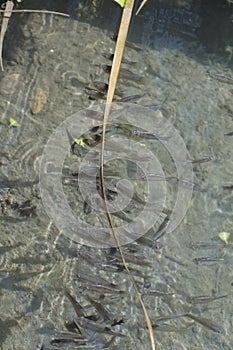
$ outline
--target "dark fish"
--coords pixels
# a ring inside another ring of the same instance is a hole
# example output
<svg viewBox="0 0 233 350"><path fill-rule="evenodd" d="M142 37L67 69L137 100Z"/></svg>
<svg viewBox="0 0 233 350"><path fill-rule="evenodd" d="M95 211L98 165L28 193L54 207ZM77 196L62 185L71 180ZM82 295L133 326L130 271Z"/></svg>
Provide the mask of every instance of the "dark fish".
<svg viewBox="0 0 233 350"><path fill-rule="evenodd" d="M208 242L201 241L197 242L191 242L189 246L190 248L194 250L199 249L212 249L217 247L221 247L226 246L221 242Z"/></svg>
<svg viewBox="0 0 233 350"><path fill-rule="evenodd" d="M209 71L207 71L207 72L210 77L223 83L232 84L233 84L233 77L228 76L216 73L212 73Z"/></svg>
<svg viewBox="0 0 233 350"><path fill-rule="evenodd" d="M114 54L107 53L103 53L102 56L111 61L113 61L114 55ZM132 61L125 58L122 58L122 63L128 64L133 65L131 64L136 64L137 62Z"/></svg>
<svg viewBox="0 0 233 350"><path fill-rule="evenodd" d="M104 320L108 320L112 321L114 318L114 317L103 305L103 303L100 303L94 300L88 295L86 293L85 297L94 307L99 314Z"/></svg>
<svg viewBox="0 0 233 350"><path fill-rule="evenodd" d="M92 209L87 200L84 200L83 209L83 211L85 215L89 215L92 211Z"/></svg>
<svg viewBox="0 0 233 350"><path fill-rule="evenodd" d="M108 84L103 82L98 81L94 81L93 84L96 89L102 93L105 93L103 94L107 93L108 89Z"/></svg>
<svg viewBox="0 0 233 350"><path fill-rule="evenodd" d="M227 297L227 295L223 295L219 296L188 296L186 299L187 302L191 304L199 304L211 302L213 301Z"/></svg>
<svg viewBox="0 0 233 350"><path fill-rule="evenodd" d="M66 297L67 296L71 303L77 315L77 316L82 317L80 316L84 317L85 316L85 312L83 308L75 299L70 293L67 289L65 292Z"/></svg>
<svg viewBox="0 0 233 350"><path fill-rule="evenodd" d="M154 241L155 241L162 237L166 232L166 229L170 221L170 217L168 216L167 215L159 227L155 234L154 239L153 237Z"/></svg>
<svg viewBox="0 0 233 350"><path fill-rule="evenodd" d="M94 88L85 87L85 89L84 90L87 95L92 99L103 99L104 97L104 93L99 91L100 90L92 89Z"/></svg>
<svg viewBox="0 0 233 350"><path fill-rule="evenodd" d="M194 314L188 313L183 316L185 316L192 319L193 320L198 323L215 332L220 334L225 335L225 330L221 325L216 323L216 322L209 319L193 315Z"/></svg>
<svg viewBox="0 0 233 350"><path fill-rule="evenodd" d="M227 185L223 186L223 189L226 190L233 190L233 185Z"/></svg>
<svg viewBox="0 0 233 350"><path fill-rule="evenodd" d="M204 157L200 159L194 160L193 159L192 164L197 164L211 161L212 159L213 161L213 157L211 156L207 156L209 157Z"/></svg>
<svg viewBox="0 0 233 350"><path fill-rule="evenodd" d="M233 132L229 132L229 133L224 134L224 136L233 136Z"/></svg>
<svg viewBox="0 0 233 350"><path fill-rule="evenodd" d="M142 83L144 82L144 78L138 76L129 70L124 68L122 68L120 69L119 78L124 79L130 80L138 83ZM110 74L112 66L108 65L102 65L104 72Z"/></svg>
<svg viewBox="0 0 233 350"><path fill-rule="evenodd" d="M146 139L164 140L166 140L169 138L167 137L162 137L155 135L152 133L147 131L141 130L133 130L132 133L133 135L138 136L141 138Z"/></svg>
<svg viewBox="0 0 233 350"><path fill-rule="evenodd" d="M125 336L122 333L113 331L108 327L107 327L104 325L99 324L87 318L83 317L78 317L80 318L75 319L76 323L81 327L87 329L100 333L111 335L120 336Z"/></svg>
<svg viewBox="0 0 233 350"><path fill-rule="evenodd" d="M133 95L121 98L121 99L116 100L116 102L129 102L133 103L137 101L139 99L143 97L145 95L141 95L137 94L139 95Z"/></svg>
<svg viewBox="0 0 233 350"><path fill-rule="evenodd" d="M147 247L155 248L156 249L160 249L162 248L162 244L153 240L153 239L143 236L139 238L136 241L137 243L141 245L141 244Z"/></svg>
<svg viewBox="0 0 233 350"><path fill-rule="evenodd" d="M202 257L200 258L196 258L192 260L196 263L196 264L201 266L204 265L211 265L215 264L219 262L222 262L226 259L222 258L218 258L206 257Z"/></svg>
<svg viewBox="0 0 233 350"><path fill-rule="evenodd" d="M187 317L202 325L211 330L217 333L225 335L225 331L223 327L215 322L209 319L197 316L190 313L187 313L185 314L174 315L162 317L156 319L156 323L154 324L160 324L158 323L163 322L171 320L180 318Z"/></svg>
<svg viewBox="0 0 233 350"><path fill-rule="evenodd" d="M94 291L101 294L114 294L119 295L121 293L125 293L125 291L118 289L110 285L109 286L98 284L87 284L83 283L82 286L82 291L83 289L83 288L90 291Z"/></svg>
<svg viewBox="0 0 233 350"><path fill-rule="evenodd" d="M142 49L136 45L127 41L126 41L125 45L130 48L135 50L136 51L141 51ZM117 41L118 36L117 35L113 35L112 37L111 35L111 39L114 41Z"/></svg>
<svg viewBox="0 0 233 350"><path fill-rule="evenodd" d="M162 292L157 290L151 289L147 290L143 289L141 292L142 295L157 296L161 297L162 296L167 296L174 297L175 294L174 293L170 293Z"/></svg>
<svg viewBox="0 0 233 350"><path fill-rule="evenodd" d="M194 323L190 323L183 327L178 327L164 323L159 324L155 323L157 324L153 324L152 326L155 331L172 332L181 332L185 331L190 328L193 324Z"/></svg>

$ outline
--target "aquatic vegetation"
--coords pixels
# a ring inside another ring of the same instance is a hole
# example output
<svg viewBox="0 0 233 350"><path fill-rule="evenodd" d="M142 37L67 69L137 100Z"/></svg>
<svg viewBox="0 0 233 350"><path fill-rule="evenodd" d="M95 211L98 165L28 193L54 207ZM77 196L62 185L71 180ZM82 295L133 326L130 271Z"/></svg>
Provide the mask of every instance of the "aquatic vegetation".
<svg viewBox="0 0 233 350"><path fill-rule="evenodd" d="M9 118L9 120L10 126L15 127L16 127L20 126L20 122L19 124L15 119L11 118Z"/></svg>
<svg viewBox="0 0 233 350"><path fill-rule="evenodd" d="M218 234L218 237L224 242L226 243L224 244L228 244L228 239L230 238L231 234L230 232L222 232Z"/></svg>

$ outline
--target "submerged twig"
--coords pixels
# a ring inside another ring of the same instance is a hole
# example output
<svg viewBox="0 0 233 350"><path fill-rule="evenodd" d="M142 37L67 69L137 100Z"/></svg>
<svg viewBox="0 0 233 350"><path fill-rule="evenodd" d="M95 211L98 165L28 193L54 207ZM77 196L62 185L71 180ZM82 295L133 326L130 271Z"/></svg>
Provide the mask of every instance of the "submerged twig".
<svg viewBox="0 0 233 350"><path fill-rule="evenodd" d="M1 10L1 12L4 12L1 26L0 39L0 63L2 71L4 70L3 65L2 55L3 43L5 35L8 25L9 20L11 16L14 6L14 5L13 1L9 0L6 2L6 6L4 10Z"/></svg>
<svg viewBox="0 0 233 350"><path fill-rule="evenodd" d="M137 16L141 10L148 0L143 0L140 5L136 13Z"/></svg>
<svg viewBox="0 0 233 350"><path fill-rule="evenodd" d="M9 13L7 12L12 13L36 13L51 14L67 17L71 16L70 15L65 13L55 11L45 10L37 10L29 9L13 10L11 11L6 9L4 10L0 10L0 12ZM9 0L8 2L13 2Z"/></svg>

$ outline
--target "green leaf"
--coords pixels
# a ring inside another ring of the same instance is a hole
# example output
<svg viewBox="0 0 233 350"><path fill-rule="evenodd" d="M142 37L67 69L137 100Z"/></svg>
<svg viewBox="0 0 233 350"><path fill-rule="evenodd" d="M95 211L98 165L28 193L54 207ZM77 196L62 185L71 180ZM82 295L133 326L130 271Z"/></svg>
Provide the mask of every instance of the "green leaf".
<svg viewBox="0 0 233 350"><path fill-rule="evenodd" d="M74 140L76 144L81 145L79 146L85 147L86 145L81 137L80 139L76 139Z"/></svg>
<svg viewBox="0 0 233 350"><path fill-rule="evenodd" d="M10 125L14 127L17 127L21 125L17 122L17 121L12 118L10 118L9 121Z"/></svg>
<svg viewBox="0 0 233 350"><path fill-rule="evenodd" d="M113 0L116 2L122 7L126 6L125 5L126 0Z"/></svg>
<svg viewBox="0 0 233 350"><path fill-rule="evenodd" d="M228 244L228 240L231 234L232 233L226 232L222 232L218 234L218 236L221 240L225 242L225 244Z"/></svg>

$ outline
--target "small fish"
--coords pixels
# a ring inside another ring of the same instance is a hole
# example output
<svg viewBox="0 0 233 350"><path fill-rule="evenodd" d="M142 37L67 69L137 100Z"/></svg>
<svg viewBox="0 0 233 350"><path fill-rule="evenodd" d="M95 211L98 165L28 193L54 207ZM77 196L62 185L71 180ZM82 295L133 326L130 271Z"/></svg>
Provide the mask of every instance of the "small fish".
<svg viewBox="0 0 233 350"><path fill-rule="evenodd" d="M124 68L122 68L120 69L119 78L124 79L130 80L138 83L142 83L144 82L144 78L138 76L129 70ZM108 65L102 65L104 72L110 74L112 66Z"/></svg>
<svg viewBox="0 0 233 350"><path fill-rule="evenodd" d="M103 53L102 56L111 61L113 61L114 55L114 54L107 53ZM131 64L136 64L137 62L132 61L125 58L122 58L122 63L128 64L133 65Z"/></svg>
<svg viewBox="0 0 233 350"><path fill-rule="evenodd" d="M103 99L104 97L104 93L99 91L100 90L92 89L94 88L85 87L85 89L84 90L87 95L92 99Z"/></svg>
<svg viewBox="0 0 233 350"><path fill-rule="evenodd" d="M210 302L224 298L228 297L226 296L228 295L222 295L220 296L188 296L186 299L187 302L191 304L201 304Z"/></svg>
<svg viewBox="0 0 233 350"><path fill-rule="evenodd" d="M145 289L141 291L142 296L143 295L156 296L162 297L160 296L167 296L174 297L174 293L169 293L163 292L156 290L152 289L146 290Z"/></svg>
<svg viewBox="0 0 233 350"><path fill-rule="evenodd" d="M233 190L233 185L225 185L223 186L222 186L224 190Z"/></svg>
<svg viewBox="0 0 233 350"><path fill-rule="evenodd" d="M233 84L233 77L228 76L216 73L212 73L209 71L207 71L208 75L212 78L219 81L220 82L229 84Z"/></svg>
<svg viewBox="0 0 233 350"><path fill-rule="evenodd" d="M95 88L99 91L104 94L107 93L108 89L108 84L100 81L94 81L93 84Z"/></svg>
<svg viewBox="0 0 233 350"><path fill-rule="evenodd" d="M199 249L212 249L218 247L223 247L223 244L220 242L209 242L200 241L196 242L191 242L189 246L190 248L194 250Z"/></svg>
<svg viewBox="0 0 233 350"><path fill-rule="evenodd" d="M211 161L212 159L213 161L213 157L211 156L207 156L209 157L204 157L200 159L193 160L192 163L193 164L197 164Z"/></svg>
<svg viewBox="0 0 233 350"><path fill-rule="evenodd" d="M152 133L147 131L141 130L133 130L132 133L133 135L138 136L141 138L148 139L162 140L166 140L169 138L167 137L162 137L155 135Z"/></svg>
<svg viewBox="0 0 233 350"><path fill-rule="evenodd" d="M84 317L85 316L85 312L83 308L75 299L70 293L67 289L65 292L65 294L70 301L77 315L77 316L82 317Z"/></svg>
<svg viewBox="0 0 233 350"><path fill-rule="evenodd" d="M221 325L216 323L216 322L209 319L197 316L190 313L185 314L185 316L189 318L190 318L196 322L199 323L209 329L215 332L220 334L225 335L225 330Z"/></svg>
<svg viewBox="0 0 233 350"><path fill-rule="evenodd" d="M204 265L213 265L219 262L222 262L226 259L222 258L218 258L206 257L202 257L200 258L196 258L192 260L196 263L196 264L201 266Z"/></svg>
<svg viewBox="0 0 233 350"><path fill-rule="evenodd" d="M176 327L172 325L170 325L166 323L160 323L162 324L157 323L152 325L152 326L155 331L172 332L181 332L185 331L190 328L193 324L193 322L192 322L183 327Z"/></svg>
<svg viewBox="0 0 233 350"><path fill-rule="evenodd" d="M125 45L127 45L125 46L135 50L136 51L142 51L142 49L136 45L132 43L131 43L128 41L126 41ZM118 36L117 35L113 35L112 37L111 35L111 39L114 41L117 41Z"/></svg>
<svg viewBox="0 0 233 350"><path fill-rule="evenodd" d="M225 134L223 135L225 136L233 136L233 131Z"/></svg>
<svg viewBox="0 0 233 350"><path fill-rule="evenodd" d="M87 318L83 317L80 317L75 320L78 325L83 328L87 329L100 333L111 335L120 336L125 336L121 333L112 331L109 327L107 327L104 325L99 324Z"/></svg>
<svg viewBox="0 0 233 350"><path fill-rule="evenodd" d="M92 209L90 205L87 200L84 200L83 209L83 211L85 215L89 215L92 211Z"/></svg>
<svg viewBox="0 0 233 350"><path fill-rule="evenodd" d="M156 241L163 236L166 232L167 227L170 221L170 217L168 216L166 216L162 223L160 225L156 232L154 238L153 236L154 241Z"/></svg>
<svg viewBox="0 0 233 350"><path fill-rule="evenodd" d="M93 300L90 296L86 294L85 297L94 307L101 317L105 320L110 320L110 321L114 319L114 316L104 307L103 303L99 303L99 302Z"/></svg>
<svg viewBox="0 0 233 350"><path fill-rule="evenodd" d="M143 236L139 238L136 241L138 244L143 245L147 247L152 247L150 248L158 249L158 250L162 248L162 244L159 242L157 242L150 238Z"/></svg>
<svg viewBox="0 0 233 350"><path fill-rule="evenodd" d="M121 99L116 100L116 102L129 102L133 103L144 96L145 95L141 95L137 94L138 95L133 95L121 98Z"/></svg>
<svg viewBox="0 0 233 350"><path fill-rule="evenodd" d="M198 323L215 332L224 335L225 333L225 329L220 325L216 323L216 322L209 319L197 316L190 313L188 313L184 314L174 315L162 317L156 319L156 324L162 322L180 318L187 317Z"/></svg>

